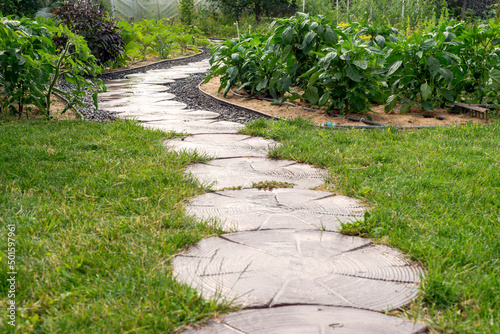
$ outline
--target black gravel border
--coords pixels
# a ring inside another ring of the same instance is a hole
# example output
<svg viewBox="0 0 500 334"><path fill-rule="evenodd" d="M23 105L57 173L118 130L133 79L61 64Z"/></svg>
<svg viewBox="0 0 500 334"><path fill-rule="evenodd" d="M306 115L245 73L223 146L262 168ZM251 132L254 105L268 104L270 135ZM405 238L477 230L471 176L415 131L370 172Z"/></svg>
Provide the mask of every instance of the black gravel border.
<svg viewBox="0 0 500 334"><path fill-rule="evenodd" d="M146 65L133 68L104 73L103 73L97 77L104 81L110 80L123 79L127 75L137 73L142 73L146 72L150 70L159 69L166 69L175 66L185 65L189 63L199 61L210 57L210 49L201 48L199 53L193 55L180 58L172 59L168 59Z"/></svg>
<svg viewBox="0 0 500 334"><path fill-rule="evenodd" d="M245 124L259 118L272 118L272 116L268 116L254 112L241 107L220 102L200 91L199 85L209 73L208 71L200 74L190 74L186 79L178 79L173 83L168 83L164 84L167 91L175 95L174 101L186 103L188 109L213 111L220 114L219 120L224 121L231 121ZM134 68L101 74L98 78L104 81L123 79L126 75L136 73L143 73L155 69L167 69L176 66L180 66L210 58L210 49L203 48L198 54L182 58L170 59ZM86 107L77 107L78 112L82 115L83 119L88 121L103 122L109 122L117 119L116 113L105 110L98 110L94 107L91 93L87 92L86 96L82 99ZM72 91L73 85L68 83L64 80L60 80L58 84L59 88L65 91Z"/></svg>
<svg viewBox="0 0 500 334"><path fill-rule="evenodd" d="M188 109L212 111L220 114L219 121L229 121L246 124L256 119L263 118L272 118L272 116L257 113L247 109L238 106L220 102L218 100L208 96L204 93L200 91L199 86L200 82L203 81L209 72L194 74L189 75L186 79L181 79L177 80L173 83L166 84L167 91L175 95L174 101L186 103Z"/></svg>

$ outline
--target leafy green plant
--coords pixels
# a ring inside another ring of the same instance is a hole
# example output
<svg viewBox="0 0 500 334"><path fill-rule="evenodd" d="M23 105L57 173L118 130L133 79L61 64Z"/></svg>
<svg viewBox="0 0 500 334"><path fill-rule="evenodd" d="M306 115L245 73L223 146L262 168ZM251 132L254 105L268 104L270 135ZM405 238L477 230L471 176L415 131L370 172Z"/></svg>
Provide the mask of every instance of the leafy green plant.
<svg viewBox="0 0 500 334"><path fill-rule="evenodd" d="M392 95L387 99L386 111L392 110L398 102L402 104L400 112L408 112L412 106L418 106L428 111L432 111L435 105L441 105L446 101L453 102L455 98L452 84L454 75L450 68L459 61L457 56L446 50L456 45L455 34L443 25L433 33L422 35L416 32L409 38L401 34L397 36L391 35L386 43L389 48L388 52L386 72L391 88Z"/></svg>
<svg viewBox="0 0 500 334"><path fill-rule="evenodd" d="M456 30L458 43L448 50L461 59L458 64L452 69L458 79L455 83L458 92L466 99L472 99L472 101L479 103L492 102L492 98L497 97L500 86L500 20L491 20L486 24L474 24L471 26L460 25Z"/></svg>
<svg viewBox="0 0 500 334"><path fill-rule="evenodd" d="M42 110L48 117L50 113L50 100L52 92L56 92L65 97L68 102L62 113L76 105L84 106L82 100L85 95L86 90L92 91L93 100L96 108L98 107L98 93L107 90L102 81L96 78L97 74L101 73L102 68L96 64L96 60L87 45L83 37L73 33L66 27L62 25L52 32L57 35L64 35L68 37L66 45L60 53L52 56L49 62L42 64L43 73L40 79L45 83L45 88L40 97L44 103L41 103ZM74 85L74 89L69 92L57 88L56 84L60 77L64 77L67 82ZM91 76L92 80L87 78Z"/></svg>
<svg viewBox="0 0 500 334"><path fill-rule="evenodd" d="M364 30L358 30L352 35L328 24L324 17L311 17L306 14L300 13L291 18L277 20L272 25L272 33L265 35L254 35L224 43L213 52L211 61L213 73L206 80L222 74L220 91L224 90L224 95L237 84L251 94L261 94L270 95L278 104L287 99L293 100L301 98L314 105L333 107L359 112L367 110L371 99L380 94L383 78L379 72L383 62L376 57L384 54L377 44L370 43L368 39L363 39ZM291 89L298 86L299 90Z"/></svg>
<svg viewBox="0 0 500 334"><path fill-rule="evenodd" d="M48 36L48 30L31 22L33 21L24 17L20 21L7 18L1 18L0 23L0 54L0 84L1 94L5 97L2 105L2 109L8 109L13 113L17 113L18 117L24 114L28 115L29 109L25 110L26 105L37 104L38 100L34 92L43 90L43 83L39 79L42 72L41 65L44 59L46 60L50 51L52 42Z"/></svg>
<svg viewBox="0 0 500 334"><path fill-rule="evenodd" d="M100 64L115 60L122 53L123 47L123 42L119 28L115 23L113 18L108 15L97 0L69 0L63 2L60 6L52 10L55 15L74 32L84 37L87 42L88 46Z"/></svg>
<svg viewBox="0 0 500 334"><path fill-rule="evenodd" d="M190 48L196 52L198 45L204 47L211 45L211 43L208 39L201 37L201 31L193 27L187 28L180 24L176 24L172 21L150 19L152 20L143 20L133 23L125 21L118 22L124 42L124 51L115 63L124 65L128 61L137 59L141 61L151 56L155 56L164 59L184 53Z"/></svg>
<svg viewBox="0 0 500 334"><path fill-rule="evenodd" d="M75 35L65 27L46 26L25 17L18 21L2 18L0 22L0 46L3 50L0 54L0 86L5 99L1 107L17 113L19 117L24 114L28 116L29 110L25 110L25 106L34 105L48 117L50 113L50 98L53 92L57 92L65 96L70 101L62 112L77 104L82 104L81 99L85 93L85 89L106 89L98 79L94 82L83 76L94 76L102 70L95 63L95 59L86 45L83 37ZM68 40L63 51L56 55L56 49L50 37L52 33L65 34ZM70 92L59 90L55 85L60 76L65 76L67 81L75 85L75 89ZM93 99L97 103L96 90Z"/></svg>

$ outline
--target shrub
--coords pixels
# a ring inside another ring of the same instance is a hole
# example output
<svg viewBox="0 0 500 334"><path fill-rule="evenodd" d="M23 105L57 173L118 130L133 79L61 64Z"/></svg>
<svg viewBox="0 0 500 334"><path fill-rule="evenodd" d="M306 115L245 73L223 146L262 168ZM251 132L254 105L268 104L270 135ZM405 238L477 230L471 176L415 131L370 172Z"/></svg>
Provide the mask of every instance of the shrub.
<svg viewBox="0 0 500 334"><path fill-rule="evenodd" d="M100 64L103 64L108 61L112 61L118 57L122 51L123 44L122 37L120 34L120 30L113 20L105 11L101 6L98 1L92 0L70 0L62 3L60 7L54 9L52 12L59 18L74 32L84 37L87 42L89 48Z"/></svg>

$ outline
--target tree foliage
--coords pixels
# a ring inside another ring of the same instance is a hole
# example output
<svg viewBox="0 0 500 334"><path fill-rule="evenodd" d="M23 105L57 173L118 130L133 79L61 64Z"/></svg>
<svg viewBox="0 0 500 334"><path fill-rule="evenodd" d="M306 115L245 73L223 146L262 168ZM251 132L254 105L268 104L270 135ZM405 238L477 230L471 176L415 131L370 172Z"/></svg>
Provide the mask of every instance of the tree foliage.
<svg viewBox="0 0 500 334"><path fill-rule="evenodd" d="M47 0L0 0L0 12L5 16L11 15L15 15L19 17L25 16L29 17L33 17L37 11L47 5Z"/></svg>
<svg viewBox="0 0 500 334"><path fill-rule="evenodd" d="M295 7L295 0L208 0L217 5L220 10L227 16L232 18L237 21L239 20L242 15L253 11L256 20L260 21L262 15L277 15L281 11L289 14Z"/></svg>

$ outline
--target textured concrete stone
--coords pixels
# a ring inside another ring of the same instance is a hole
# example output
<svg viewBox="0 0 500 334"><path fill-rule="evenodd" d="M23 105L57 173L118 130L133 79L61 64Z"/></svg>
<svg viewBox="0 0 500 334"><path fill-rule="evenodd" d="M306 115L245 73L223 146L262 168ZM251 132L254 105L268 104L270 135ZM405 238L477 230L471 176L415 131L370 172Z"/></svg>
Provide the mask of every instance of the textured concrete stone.
<svg viewBox="0 0 500 334"><path fill-rule="evenodd" d="M142 83L155 83L162 84L163 82L174 81L174 79L179 79L186 78L188 74L183 73L174 71L166 71L162 73L156 73L148 71L144 73L138 73L127 75L126 78L140 81Z"/></svg>
<svg viewBox="0 0 500 334"><path fill-rule="evenodd" d="M256 156L265 157L267 152L280 144L274 141L265 139L258 137L254 137L243 135L221 134L213 134L209 135L198 135L180 139L168 140L164 142L166 146L177 151L195 151L206 154L218 158L241 157L248 156Z"/></svg>
<svg viewBox="0 0 500 334"><path fill-rule="evenodd" d="M174 121L166 121L164 122L150 122L143 124L144 127L149 128L156 129L168 132L171 131L181 132L191 134L198 134L221 133L236 133L244 126L241 124L233 122L221 121L213 122L215 121L194 121L190 122Z"/></svg>
<svg viewBox="0 0 500 334"><path fill-rule="evenodd" d="M187 212L203 219L210 218L218 218L222 224L222 228L226 231L238 231L280 229L338 231L341 222L363 220L364 208L359 201L343 196L337 196L331 193L318 191L299 189L288 189L282 188L270 191L254 189L235 190L204 194L190 201L187 206Z"/></svg>
<svg viewBox="0 0 500 334"><path fill-rule="evenodd" d="M295 188L309 189L321 186L323 182L324 171L310 166L311 165L297 163L293 161L283 160L275 160L260 158L237 158L233 159L223 159L189 166L187 170L200 180L203 184L210 184L214 183L211 188L214 190L219 190L230 187L251 187L253 183L265 181L270 181L287 182L295 184Z"/></svg>
<svg viewBox="0 0 500 334"><path fill-rule="evenodd" d="M371 244L369 240L330 232L274 230L264 231L240 232L202 240L198 245L189 248L187 252L174 258L174 275L178 280L195 288L207 299L225 300L248 307L276 307L281 305L306 304L353 307L378 311L395 309L407 304L417 296L417 288L422 270L407 260L397 251L385 246Z"/></svg>
<svg viewBox="0 0 500 334"><path fill-rule="evenodd" d="M117 100L112 101L108 101L100 103L100 108L107 110L116 110L116 108L124 107L124 109L131 109L148 106L155 107L162 107L165 109L171 108L174 109L182 109L187 107L187 105L183 103L171 100L161 99L157 100L149 99L149 101L144 97L141 98L135 97L131 98L125 98Z"/></svg>
<svg viewBox="0 0 500 334"><path fill-rule="evenodd" d="M176 104L185 105L183 103L175 101L169 101L175 97L175 95L165 92L160 93L154 93L137 95L131 94L122 94L120 97L118 94L106 96L106 95L100 97L101 103L100 103L103 108L109 107L122 106L145 105L157 104L162 101L176 102Z"/></svg>
<svg viewBox="0 0 500 334"><path fill-rule="evenodd" d="M214 113L214 116L207 116L199 115L188 113L181 113L179 109L179 112L174 114L162 113L162 112L143 114L133 113L129 113L119 114L118 117L126 119L131 119L143 122L159 122L192 121L214 121L218 119L218 114Z"/></svg>
<svg viewBox="0 0 500 334"><path fill-rule="evenodd" d="M412 334L419 334L426 333L427 329L425 325L408 321L401 318L392 317L376 312L358 309L321 306L284 306L285 307L248 310L233 313L216 320L209 321L200 328L194 328L181 332L185 334L259 334L263 333L284 334Z"/></svg>

